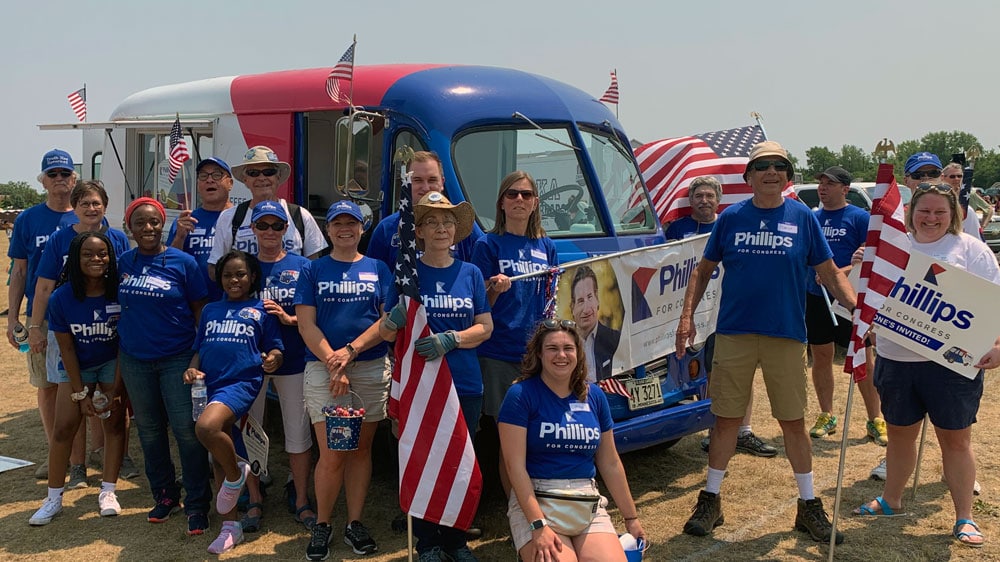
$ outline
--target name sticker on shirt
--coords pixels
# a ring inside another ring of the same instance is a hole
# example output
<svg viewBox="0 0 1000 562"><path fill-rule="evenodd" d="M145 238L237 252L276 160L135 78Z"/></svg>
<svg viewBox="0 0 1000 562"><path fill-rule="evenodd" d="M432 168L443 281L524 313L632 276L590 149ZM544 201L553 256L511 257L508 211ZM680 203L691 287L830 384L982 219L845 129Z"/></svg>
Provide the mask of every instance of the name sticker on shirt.
<svg viewBox="0 0 1000 562"><path fill-rule="evenodd" d="M776 229L780 232L795 234L797 233L798 229L797 225L792 223L779 222Z"/></svg>
<svg viewBox="0 0 1000 562"><path fill-rule="evenodd" d="M590 410L589 403L573 402L569 404L571 411L576 412L589 412Z"/></svg>
<svg viewBox="0 0 1000 562"><path fill-rule="evenodd" d="M106 313L111 314L117 314L121 313L121 304L107 304L106 307Z"/></svg>
<svg viewBox="0 0 1000 562"><path fill-rule="evenodd" d="M547 255L543 252L540 250L536 249L532 249L530 252L533 258L539 259L541 260L545 260L547 259Z"/></svg>
<svg viewBox="0 0 1000 562"><path fill-rule="evenodd" d="M359 272L358 277L360 281L378 281L378 277L377 274L368 272Z"/></svg>
<svg viewBox="0 0 1000 562"><path fill-rule="evenodd" d="M203 236L207 233L205 228L196 228L192 230L192 235L199 236Z"/></svg>

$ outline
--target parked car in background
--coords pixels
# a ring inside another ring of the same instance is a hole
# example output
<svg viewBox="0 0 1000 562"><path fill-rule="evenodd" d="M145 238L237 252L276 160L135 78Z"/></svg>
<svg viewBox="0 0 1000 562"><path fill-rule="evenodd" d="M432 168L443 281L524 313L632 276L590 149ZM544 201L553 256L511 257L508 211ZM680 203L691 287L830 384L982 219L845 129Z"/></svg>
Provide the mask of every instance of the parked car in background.
<svg viewBox="0 0 1000 562"><path fill-rule="evenodd" d="M795 185L795 192L800 201L813 209L818 209L820 205L818 193L818 184L811 184ZM853 184L848 192L847 199L848 203L859 207L870 212L872 207L872 199L864 189Z"/></svg>
<svg viewBox="0 0 1000 562"><path fill-rule="evenodd" d="M995 254L1000 255L1000 216L994 215L982 231L982 236L987 244Z"/></svg>
<svg viewBox="0 0 1000 562"><path fill-rule="evenodd" d="M858 182L851 185L854 187L859 187L863 189L872 201L875 199L875 187L877 184L873 182ZM900 184L898 186L904 208L908 208L910 201L912 197L912 193L910 189L904 185Z"/></svg>

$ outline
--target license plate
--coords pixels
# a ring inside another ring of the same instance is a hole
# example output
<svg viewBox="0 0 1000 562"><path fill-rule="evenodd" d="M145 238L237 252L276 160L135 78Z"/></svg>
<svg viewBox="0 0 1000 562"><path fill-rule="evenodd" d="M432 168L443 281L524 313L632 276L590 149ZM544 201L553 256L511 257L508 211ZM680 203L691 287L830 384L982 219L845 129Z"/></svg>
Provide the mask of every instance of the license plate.
<svg viewBox="0 0 1000 562"><path fill-rule="evenodd" d="M629 410L632 411L662 404L663 400L662 391L660 386L658 377L647 377L640 379L630 379L626 380L626 388L630 395L628 403Z"/></svg>

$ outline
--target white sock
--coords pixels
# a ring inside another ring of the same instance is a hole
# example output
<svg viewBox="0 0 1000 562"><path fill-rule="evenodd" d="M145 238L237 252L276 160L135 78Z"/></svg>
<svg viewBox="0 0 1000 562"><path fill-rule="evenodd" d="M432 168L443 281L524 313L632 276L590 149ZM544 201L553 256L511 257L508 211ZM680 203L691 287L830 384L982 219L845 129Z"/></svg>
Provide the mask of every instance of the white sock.
<svg viewBox="0 0 1000 562"><path fill-rule="evenodd" d="M726 472L725 470L719 470L708 467L707 481L705 487L705 491L710 493L717 494L720 492L722 482Z"/></svg>
<svg viewBox="0 0 1000 562"><path fill-rule="evenodd" d="M107 481L102 481L101 486L101 492L103 492L107 491L114 492L116 489L116 483L106 482Z"/></svg>
<svg viewBox="0 0 1000 562"><path fill-rule="evenodd" d="M742 437L752 433L752 426L748 424L746 425L741 425L739 428L738 432L738 436Z"/></svg>
<svg viewBox="0 0 1000 562"><path fill-rule="evenodd" d="M794 473L794 475L798 488L800 498L807 501L810 500L815 499L813 480L813 472L805 473L804 474Z"/></svg>
<svg viewBox="0 0 1000 562"><path fill-rule="evenodd" d="M48 499L51 500L58 501L61 505L64 487L54 488L48 487Z"/></svg>

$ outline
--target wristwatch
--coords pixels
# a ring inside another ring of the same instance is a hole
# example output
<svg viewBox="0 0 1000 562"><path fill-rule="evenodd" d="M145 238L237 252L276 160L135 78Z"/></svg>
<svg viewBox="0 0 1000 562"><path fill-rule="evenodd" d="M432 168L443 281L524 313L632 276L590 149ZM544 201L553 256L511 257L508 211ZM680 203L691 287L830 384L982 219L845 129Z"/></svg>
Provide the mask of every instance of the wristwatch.
<svg viewBox="0 0 1000 562"><path fill-rule="evenodd" d="M71 393L70 396L73 402L80 402L88 396L89 392L89 388L86 386L84 386L82 391L75 393Z"/></svg>
<svg viewBox="0 0 1000 562"><path fill-rule="evenodd" d="M357 350L355 349L351 343L346 343L345 348L351 356L352 357L352 361L357 358L359 354Z"/></svg>
<svg viewBox="0 0 1000 562"><path fill-rule="evenodd" d="M529 522L529 526L532 531L538 530L549 525L549 523L546 519L542 518Z"/></svg>

